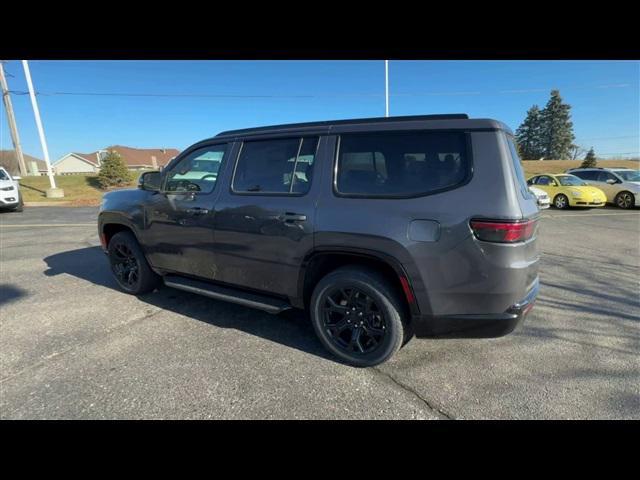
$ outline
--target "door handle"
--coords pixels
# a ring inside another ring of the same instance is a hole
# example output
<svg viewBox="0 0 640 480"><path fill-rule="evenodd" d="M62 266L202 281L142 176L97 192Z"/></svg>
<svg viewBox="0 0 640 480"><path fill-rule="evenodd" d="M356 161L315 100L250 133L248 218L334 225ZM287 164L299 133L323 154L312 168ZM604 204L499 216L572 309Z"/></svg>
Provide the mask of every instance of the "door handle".
<svg viewBox="0 0 640 480"><path fill-rule="evenodd" d="M285 222L306 221L307 217L306 215L302 214L297 214L288 212L283 215L283 218Z"/></svg>
<svg viewBox="0 0 640 480"><path fill-rule="evenodd" d="M209 213L208 209L197 207L193 207L195 208L187 208L185 212L190 215L204 215Z"/></svg>

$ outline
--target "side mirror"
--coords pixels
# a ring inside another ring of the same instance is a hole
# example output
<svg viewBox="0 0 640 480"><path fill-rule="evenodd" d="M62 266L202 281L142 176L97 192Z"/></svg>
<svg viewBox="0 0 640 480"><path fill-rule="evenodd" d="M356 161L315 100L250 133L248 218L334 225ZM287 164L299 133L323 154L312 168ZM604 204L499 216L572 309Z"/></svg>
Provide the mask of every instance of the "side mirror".
<svg viewBox="0 0 640 480"><path fill-rule="evenodd" d="M607 178L606 183L612 185L618 183L617 180L613 179L608 179Z"/></svg>
<svg viewBox="0 0 640 480"><path fill-rule="evenodd" d="M13 178L12 176L13 180L17 180L18 181L22 179L22 177L20 176L13 176Z"/></svg>
<svg viewBox="0 0 640 480"><path fill-rule="evenodd" d="M151 172L146 172L140 175L138 182L138 188L143 190L152 191L160 191L161 185L161 172L155 171L149 171Z"/></svg>

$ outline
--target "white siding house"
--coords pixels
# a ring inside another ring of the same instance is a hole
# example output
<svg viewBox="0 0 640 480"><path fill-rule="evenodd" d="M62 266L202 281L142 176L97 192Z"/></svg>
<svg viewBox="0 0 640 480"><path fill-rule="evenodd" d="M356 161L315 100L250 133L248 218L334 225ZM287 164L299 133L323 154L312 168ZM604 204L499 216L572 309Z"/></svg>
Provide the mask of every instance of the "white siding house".
<svg viewBox="0 0 640 480"><path fill-rule="evenodd" d="M93 162L88 158L76 153L68 153L62 157L53 165L56 175L75 174L87 174L98 173L99 169L98 159L97 156Z"/></svg>

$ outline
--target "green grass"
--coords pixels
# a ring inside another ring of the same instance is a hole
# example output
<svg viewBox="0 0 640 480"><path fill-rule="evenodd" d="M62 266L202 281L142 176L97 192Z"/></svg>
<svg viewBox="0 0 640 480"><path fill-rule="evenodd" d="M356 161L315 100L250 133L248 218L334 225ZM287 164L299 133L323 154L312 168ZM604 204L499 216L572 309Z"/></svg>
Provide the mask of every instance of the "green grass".
<svg viewBox="0 0 640 480"><path fill-rule="evenodd" d="M97 175L65 175L63 176L55 176L56 186L64 190L64 198L60 199L54 199L46 198L46 190L50 188L49 178L46 176L30 176L24 177L20 180L21 192L24 202L57 202L79 206L96 206L100 204L102 196L105 192L105 190L100 189L97 179ZM136 185L138 177L141 172L132 172L135 180L127 186L121 188L130 188Z"/></svg>

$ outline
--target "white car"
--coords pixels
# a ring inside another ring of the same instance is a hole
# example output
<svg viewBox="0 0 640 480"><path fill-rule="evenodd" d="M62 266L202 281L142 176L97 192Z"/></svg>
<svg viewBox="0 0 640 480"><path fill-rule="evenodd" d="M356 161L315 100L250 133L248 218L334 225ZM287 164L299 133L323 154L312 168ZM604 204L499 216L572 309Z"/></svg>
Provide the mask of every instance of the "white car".
<svg viewBox="0 0 640 480"><path fill-rule="evenodd" d="M604 192L607 198L607 203L612 203L621 208L625 208L640 207L640 170L636 170L627 168L577 168L568 170L567 172L580 178L590 185L598 188Z"/></svg>
<svg viewBox="0 0 640 480"><path fill-rule="evenodd" d="M0 209L9 209L20 212L23 210L23 201L19 189L19 181L22 177L13 177L2 167L0 167Z"/></svg>
<svg viewBox="0 0 640 480"><path fill-rule="evenodd" d="M529 190L533 193L536 198L539 209L546 209L550 207L550 198L544 190L537 188L533 186L528 186Z"/></svg>

